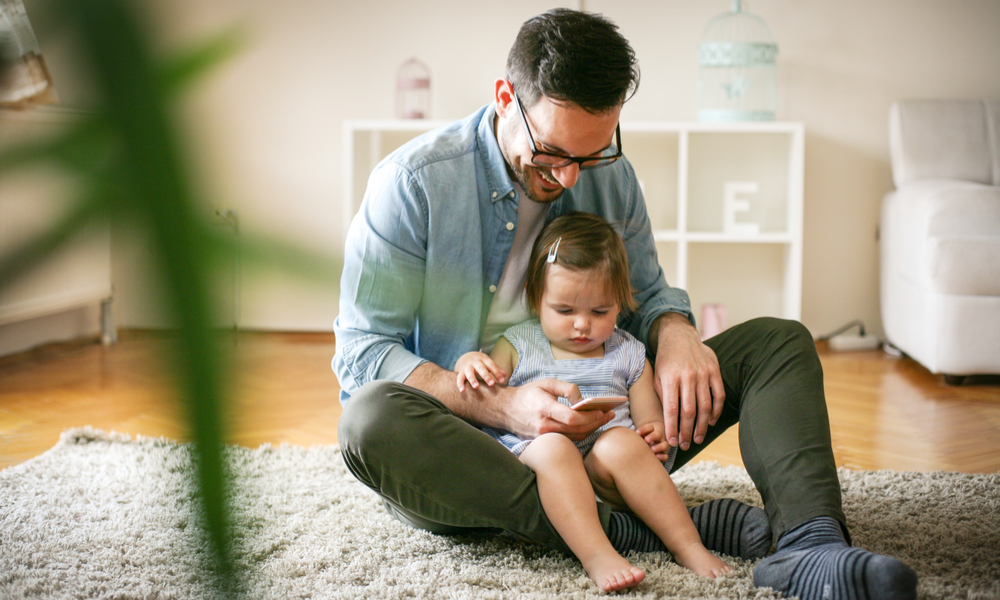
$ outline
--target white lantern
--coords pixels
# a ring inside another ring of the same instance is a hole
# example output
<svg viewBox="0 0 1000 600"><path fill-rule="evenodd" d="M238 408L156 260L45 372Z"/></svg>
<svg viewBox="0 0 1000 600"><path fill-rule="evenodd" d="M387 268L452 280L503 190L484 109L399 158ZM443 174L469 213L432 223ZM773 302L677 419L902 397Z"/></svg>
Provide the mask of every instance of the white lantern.
<svg viewBox="0 0 1000 600"><path fill-rule="evenodd" d="M776 63L777 47L766 24L758 17L742 11L740 0L734 0L731 11L718 16L707 25L699 50L700 73L699 78L699 120L711 122L752 121L775 121L776 97Z"/></svg>

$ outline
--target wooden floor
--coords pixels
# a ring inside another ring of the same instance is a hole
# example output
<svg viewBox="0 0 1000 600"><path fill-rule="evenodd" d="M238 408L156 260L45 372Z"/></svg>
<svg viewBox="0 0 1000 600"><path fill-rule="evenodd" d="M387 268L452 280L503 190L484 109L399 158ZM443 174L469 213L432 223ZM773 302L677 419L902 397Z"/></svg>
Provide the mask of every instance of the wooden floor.
<svg viewBox="0 0 1000 600"><path fill-rule="evenodd" d="M909 359L892 357L881 352L830 353L820 343L837 465L856 469L945 470L968 472L1000 472L1000 384L951 387ZM85 425L137 435L187 440L183 416L164 367L168 340L154 333L123 331L119 344L107 348L95 342L51 345L0 360L0 468L18 464L51 448L65 429ZM240 333L226 344L236 350L233 363L235 376L229 416L229 442L250 447L286 443L305 446L336 443L336 425L340 414L339 387L329 365L335 349L333 334ZM699 459L741 465L735 427L699 455Z"/></svg>

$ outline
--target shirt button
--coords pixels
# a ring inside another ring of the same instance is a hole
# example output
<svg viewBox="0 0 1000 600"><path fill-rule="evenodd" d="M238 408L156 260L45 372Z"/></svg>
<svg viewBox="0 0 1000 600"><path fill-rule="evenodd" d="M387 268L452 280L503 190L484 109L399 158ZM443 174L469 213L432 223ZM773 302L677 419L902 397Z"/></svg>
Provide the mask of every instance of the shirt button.
<svg viewBox="0 0 1000 600"><path fill-rule="evenodd" d="M508 222L506 225L506 227L508 231L512 231L514 228L515 227L513 223L512 222Z"/></svg>
<svg viewBox="0 0 1000 600"><path fill-rule="evenodd" d="M496 198L498 194L495 190L492 194L492 197L495 198Z"/></svg>
<svg viewBox="0 0 1000 600"><path fill-rule="evenodd" d="M514 198L515 196L515 192L513 191L512 190L509 194L510 198Z"/></svg>
<svg viewBox="0 0 1000 600"><path fill-rule="evenodd" d="M496 285L490 285L489 289L490 293L495 293L497 289Z"/></svg>

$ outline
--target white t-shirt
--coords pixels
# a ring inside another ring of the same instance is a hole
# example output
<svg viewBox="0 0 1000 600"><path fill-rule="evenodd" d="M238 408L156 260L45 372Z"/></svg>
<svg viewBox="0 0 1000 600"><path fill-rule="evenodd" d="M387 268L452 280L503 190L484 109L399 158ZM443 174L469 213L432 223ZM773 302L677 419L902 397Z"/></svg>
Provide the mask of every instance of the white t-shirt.
<svg viewBox="0 0 1000 600"><path fill-rule="evenodd" d="M489 353L503 332L512 326L524 322L532 316L527 304L525 287L527 276L527 269L532 247L543 228L550 204L536 202L528 197L515 182L515 187L519 196L518 209L518 220L514 240L490 308L483 337L481 352Z"/></svg>

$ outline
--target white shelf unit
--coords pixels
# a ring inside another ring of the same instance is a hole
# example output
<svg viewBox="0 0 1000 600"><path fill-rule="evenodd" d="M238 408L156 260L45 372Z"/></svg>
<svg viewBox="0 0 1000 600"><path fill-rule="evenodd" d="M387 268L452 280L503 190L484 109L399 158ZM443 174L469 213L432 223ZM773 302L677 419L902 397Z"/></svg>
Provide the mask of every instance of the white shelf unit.
<svg viewBox="0 0 1000 600"><path fill-rule="evenodd" d="M738 123L622 122L623 147L643 187L660 261L670 284L688 290L696 317L705 304L725 304L729 326L762 315L799 320L801 316L804 129L799 122ZM421 133L449 123L445 121L398 120L349 120L344 123L345 180L343 213L345 230L361 203L368 175L378 162L396 148ZM727 217L724 190L727 182L755 182L756 192L739 192L736 198L747 203Z"/></svg>
<svg viewBox="0 0 1000 600"><path fill-rule="evenodd" d="M736 123L622 122L623 150L633 165L644 192L660 260L670 284L688 290L696 317L705 304L725 304L729 326L759 316L773 316L797 320L801 319L804 128L799 122ZM728 218L733 229L727 228L725 192L726 182L755 182L756 192L737 192L736 199L748 203ZM756 231L740 231L750 224Z"/></svg>

